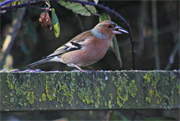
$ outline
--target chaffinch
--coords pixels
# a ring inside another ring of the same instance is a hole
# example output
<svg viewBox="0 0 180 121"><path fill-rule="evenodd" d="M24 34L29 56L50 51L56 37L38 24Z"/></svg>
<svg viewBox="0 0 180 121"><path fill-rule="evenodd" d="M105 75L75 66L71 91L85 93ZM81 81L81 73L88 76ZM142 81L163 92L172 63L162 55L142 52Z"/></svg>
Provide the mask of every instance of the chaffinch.
<svg viewBox="0 0 180 121"><path fill-rule="evenodd" d="M111 21L106 20L99 23L92 29L84 32L78 35L65 44L60 47L51 54L47 56L43 59L28 65L27 68L31 67L48 62L60 62L66 64L71 67L75 67L81 71L83 70L79 67L87 66L92 64L103 58L107 51L110 45L110 42L115 34L129 33L121 27L119 26L115 23Z"/></svg>

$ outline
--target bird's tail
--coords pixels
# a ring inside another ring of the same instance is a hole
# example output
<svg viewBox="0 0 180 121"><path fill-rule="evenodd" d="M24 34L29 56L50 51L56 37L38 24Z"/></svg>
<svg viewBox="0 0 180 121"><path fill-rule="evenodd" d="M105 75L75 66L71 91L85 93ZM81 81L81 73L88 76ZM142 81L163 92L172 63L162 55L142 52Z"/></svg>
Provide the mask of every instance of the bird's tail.
<svg viewBox="0 0 180 121"><path fill-rule="evenodd" d="M33 63L32 63L28 65L24 67L26 68L31 68L38 65L49 62L51 59L52 58L46 58L42 59Z"/></svg>

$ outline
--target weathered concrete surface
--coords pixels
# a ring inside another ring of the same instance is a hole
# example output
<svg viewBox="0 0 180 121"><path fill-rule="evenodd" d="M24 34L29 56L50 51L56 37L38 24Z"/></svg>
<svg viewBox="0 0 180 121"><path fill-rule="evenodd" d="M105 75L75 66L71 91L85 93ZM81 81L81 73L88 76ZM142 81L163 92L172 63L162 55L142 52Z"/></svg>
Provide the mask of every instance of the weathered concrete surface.
<svg viewBox="0 0 180 121"><path fill-rule="evenodd" d="M1 111L16 111L39 110L53 110L84 109L169 109L180 108L180 71L114 71L112 72L106 71L104 72L99 72L96 74L92 72L87 73L81 72L52 72L30 73L4 73L6 72L0 73L0 82L1 88L0 92L1 102Z"/></svg>

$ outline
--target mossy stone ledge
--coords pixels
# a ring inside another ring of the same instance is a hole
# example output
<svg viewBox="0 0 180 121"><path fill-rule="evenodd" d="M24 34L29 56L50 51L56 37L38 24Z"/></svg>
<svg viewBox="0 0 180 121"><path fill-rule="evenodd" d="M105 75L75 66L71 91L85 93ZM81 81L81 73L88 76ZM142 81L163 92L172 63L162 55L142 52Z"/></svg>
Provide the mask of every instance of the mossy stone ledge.
<svg viewBox="0 0 180 121"><path fill-rule="evenodd" d="M180 108L180 71L175 70L173 71L145 71L133 70L131 71L108 71L88 72L72 72L68 71L62 72L29 72L31 73L23 72L0 72L0 82L1 88L0 92L1 102L0 111L19 111L42 110L85 110L89 109L93 110L102 109L175 109Z"/></svg>

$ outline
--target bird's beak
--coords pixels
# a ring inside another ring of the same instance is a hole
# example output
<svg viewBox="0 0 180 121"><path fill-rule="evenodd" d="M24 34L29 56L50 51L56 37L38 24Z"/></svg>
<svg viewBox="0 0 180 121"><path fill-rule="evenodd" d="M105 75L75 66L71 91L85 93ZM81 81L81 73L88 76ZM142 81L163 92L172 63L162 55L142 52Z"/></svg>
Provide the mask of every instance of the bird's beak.
<svg viewBox="0 0 180 121"><path fill-rule="evenodd" d="M127 33L129 32L123 29L123 28L119 26L115 26L114 30L113 31L114 34L118 34Z"/></svg>

